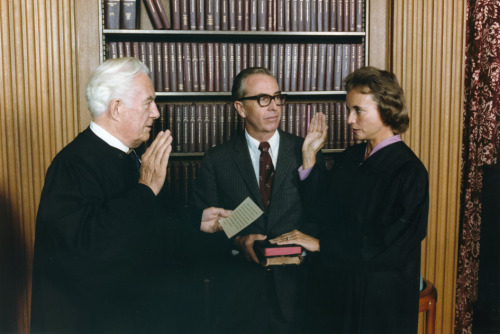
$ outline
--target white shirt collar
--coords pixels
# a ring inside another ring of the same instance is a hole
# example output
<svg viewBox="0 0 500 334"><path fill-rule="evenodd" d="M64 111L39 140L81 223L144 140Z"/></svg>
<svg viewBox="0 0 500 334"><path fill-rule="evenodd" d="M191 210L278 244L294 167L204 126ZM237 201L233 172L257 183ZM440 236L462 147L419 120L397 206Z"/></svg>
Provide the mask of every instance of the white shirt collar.
<svg viewBox="0 0 500 334"><path fill-rule="evenodd" d="M253 167L257 178L257 184L259 181L259 160L261 152L258 148L260 143L259 141L249 135L245 129L245 135L247 144L252 162ZM270 153L275 170L277 165L277 160L279 149L280 136L278 129L274 134L268 141L270 145L269 153Z"/></svg>
<svg viewBox="0 0 500 334"><path fill-rule="evenodd" d="M118 139L112 135L103 128L96 123L92 121L91 120L90 127L90 128L94 133L97 136L107 143L107 144L120 150L128 154L129 148Z"/></svg>

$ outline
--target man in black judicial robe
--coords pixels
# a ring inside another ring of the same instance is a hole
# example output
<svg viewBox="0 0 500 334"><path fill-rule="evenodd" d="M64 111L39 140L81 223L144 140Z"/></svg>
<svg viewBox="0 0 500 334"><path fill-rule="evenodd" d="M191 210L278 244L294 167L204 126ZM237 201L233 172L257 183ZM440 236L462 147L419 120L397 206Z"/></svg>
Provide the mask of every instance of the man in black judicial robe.
<svg viewBox="0 0 500 334"><path fill-rule="evenodd" d="M142 163L134 150L148 139L152 123L160 115L154 102L155 92L146 67L135 58L122 58L107 61L100 65L93 75L87 87L87 97L92 116L90 127L83 131L55 157L47 173L37 216L33 275L31 333L139 333L177 331L183 324L177 324L176 301L179 284L175 281L173 263L176 257L180 230L159 197L165 179L172 139L169 131L161 132L142 156ZM209 232L216 229L219 215L228 216L222 209L208 208L202 215L201 231Z"/></svg>

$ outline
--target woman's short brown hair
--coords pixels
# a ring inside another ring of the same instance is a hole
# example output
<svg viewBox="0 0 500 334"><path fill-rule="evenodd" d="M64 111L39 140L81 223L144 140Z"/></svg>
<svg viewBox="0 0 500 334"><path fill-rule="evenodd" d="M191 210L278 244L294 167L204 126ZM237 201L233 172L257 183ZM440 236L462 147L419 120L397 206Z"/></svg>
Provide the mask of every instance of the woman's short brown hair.
<svg viewBox="0 0 500 334"><path fill-rule="evenodd" d="M408 129L409 123L409 118L405 102L404 92L394 74L387 71L381 70L374 67L367 66L354 71L344 79L346 92L355 89L364 94L371 94L373 99L377 104L382 121L392 129L395 133L403 133Z"/></svg>

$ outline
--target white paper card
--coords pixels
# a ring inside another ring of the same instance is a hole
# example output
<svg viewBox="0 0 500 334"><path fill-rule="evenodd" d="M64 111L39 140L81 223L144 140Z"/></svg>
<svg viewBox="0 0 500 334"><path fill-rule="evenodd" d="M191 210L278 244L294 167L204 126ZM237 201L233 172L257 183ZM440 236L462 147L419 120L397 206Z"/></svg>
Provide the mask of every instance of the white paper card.
<svg viewBox="0 0 500 334"><path fill-rule="evenodd" d="M230 238L236 234L255 221L259 217L264 213L248 196L231 214L228 218L223 218L219 219L219 222L222 227L228 238Z"/></svg>

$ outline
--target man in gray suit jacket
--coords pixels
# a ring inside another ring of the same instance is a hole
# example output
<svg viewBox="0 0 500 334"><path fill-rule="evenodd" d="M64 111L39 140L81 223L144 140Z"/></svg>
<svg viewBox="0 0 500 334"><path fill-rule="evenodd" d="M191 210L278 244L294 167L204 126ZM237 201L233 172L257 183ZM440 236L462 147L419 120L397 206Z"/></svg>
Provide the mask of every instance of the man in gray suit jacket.
<svg viewBox="0 0 500 334"><path fill-rule="evenodd" d="M237 235L229 240L222 233L210 236L217 238L217 247L226 248L224 254L229 256L222 259L215 280L216 315L222 318L223 325L217 330L235 333L300 333L304 318L303 305L304 265L268 268L261 267L253 248L255 240L270 239L295 229L315 234L313 224L307 224L299 191L298 169L302 164L302 138L278 130L281 120L281 108L286 96L281 93L276 80L267 68L248 68L239 73L235 78L232 90L232 98L238 114L245 119L245 133L234 137L230 141L209 150L203 158L201 169L192 193L191 207L198 211L213 206L234 209L248 196L264 211L263 215ZM261 142L268 142L274 173L269 204L263 202L259 186L259 160L261 153L258 147Z"/></svg>

